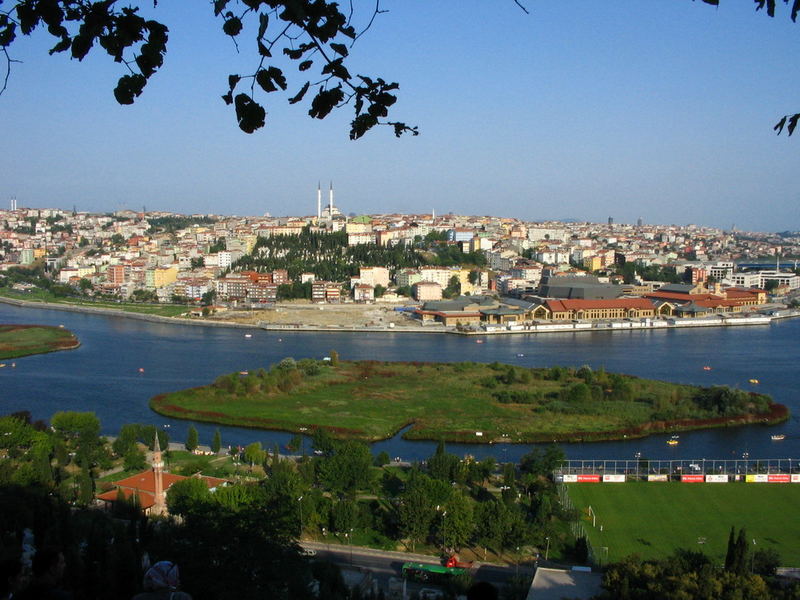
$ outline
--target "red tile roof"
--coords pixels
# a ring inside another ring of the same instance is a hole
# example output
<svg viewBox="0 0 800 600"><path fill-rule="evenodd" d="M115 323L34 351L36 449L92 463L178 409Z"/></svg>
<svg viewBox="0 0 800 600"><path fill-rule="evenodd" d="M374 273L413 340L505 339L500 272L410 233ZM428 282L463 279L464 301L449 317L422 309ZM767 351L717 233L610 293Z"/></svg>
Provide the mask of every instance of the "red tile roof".
<svg viewBox="0 0 800 600"><path fill-rule="evenodd" d="M627 309L653 310L654 306L650 301L644 298L620 298L616 299L592 299L588 300L576 299L549 300L545 302L552 312L568 312L574 310L601 309L614 309L612 308Z"/></svg>

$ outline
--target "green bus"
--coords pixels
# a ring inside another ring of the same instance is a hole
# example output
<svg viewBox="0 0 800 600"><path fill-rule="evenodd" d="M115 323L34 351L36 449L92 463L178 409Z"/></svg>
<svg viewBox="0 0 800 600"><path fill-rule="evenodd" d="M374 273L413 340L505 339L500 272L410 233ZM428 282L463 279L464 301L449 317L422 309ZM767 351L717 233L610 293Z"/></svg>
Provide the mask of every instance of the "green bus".
<svg viewBox="0 0 800 600"><path fill-rule="evenodd" d="M455 576L463 575L468 573L467 569L456 567L449 568L445 566L410 562L405 562L402 567L402 573L404 578L411 580L420 582L439 583L445 583Z"/></svg>

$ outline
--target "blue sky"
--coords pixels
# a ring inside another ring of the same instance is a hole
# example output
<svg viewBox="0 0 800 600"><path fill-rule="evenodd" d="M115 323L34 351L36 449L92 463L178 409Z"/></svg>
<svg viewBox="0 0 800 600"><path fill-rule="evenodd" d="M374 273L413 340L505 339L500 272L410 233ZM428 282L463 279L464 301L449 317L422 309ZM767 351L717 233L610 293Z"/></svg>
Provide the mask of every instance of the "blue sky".
<svg viewBox="0 0 800 600"><path fill-rule="evenodd" d="M754 11L753 3L724 0L719 8L688 0L661 1L525 0L527 15L510 0L383 0L384 13L351 51L349 70L400 82L399 99L389 116L420 126L420 136L396 139L388 128L379 128L355 143L348 140L349 107L323 121L309 119L306 105L287 106L285 97L266 97L267 127L250 136L239 131L233 111L221 101L229 73L252 72L255 58L245 31L239 55L208 7L199 2L160 2L154 14L171 28L166 63L133 106L119 107L111 94L121 70L97 51L81 63L45 52L54 43L42 31L18 41L10 51L16 60L7 91L0 98L0 203L15 196L21 206L73 208L102 212L123 208L249 215L310 214L315 211L317 181L333 181L338 205L345 213L424 212L503 215L531 220L571 218L673 224L691 223L765 231L800 229L800 190L795 175L800 155L800 130L794 137L776 136L771 128L782 114L800 111L800 79L796 62L800 25L792 23L782 2L775 19ZM356 9L367 15L373 2L355 0Z"/></svg>

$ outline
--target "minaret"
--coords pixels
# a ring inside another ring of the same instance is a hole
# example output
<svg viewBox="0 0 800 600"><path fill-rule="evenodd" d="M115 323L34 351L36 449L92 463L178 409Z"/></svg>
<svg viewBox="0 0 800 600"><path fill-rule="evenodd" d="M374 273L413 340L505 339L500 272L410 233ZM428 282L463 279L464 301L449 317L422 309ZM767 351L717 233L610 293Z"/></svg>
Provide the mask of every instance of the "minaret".
<svg viewBox="0 0 800 600"><path fill-rule="evenodd" d="M333 208L334 204L333 199L333 194L332 181L330 182L329 193L329 215L332 220L333 214Z"/></svg>
<svg viewBox="0 0 800 600"><path fill-rule="evenodd" d="M321 219L321 186L319 180L318 183L317 204L317 220L318 224Z"/></svg>
<svg viewBox="0 0 800 600"><path fill-rule="evenodd" d="M152 468L154 475L154 505L152 509L152 514L157 515L162 515L166 514L166 508L165 495L163 487L163 463L159 440L156 432L155 436L152 463Z"/></svg>

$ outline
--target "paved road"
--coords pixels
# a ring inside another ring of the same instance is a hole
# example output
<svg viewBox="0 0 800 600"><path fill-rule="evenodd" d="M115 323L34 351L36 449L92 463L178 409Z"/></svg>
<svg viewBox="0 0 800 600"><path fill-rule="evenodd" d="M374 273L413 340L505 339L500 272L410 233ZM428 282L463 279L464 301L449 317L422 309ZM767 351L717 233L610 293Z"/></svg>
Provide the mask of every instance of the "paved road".
<svg viewBox="0 0 800 600"><path fill-rule="evenodd" d="M375 579L383 589L387 588L390 577L401 578L402 563L410 561L432 564L442 564L432 556L376 550L368 548L309 542L303 542L304 547L316 551L316 556L321 559L330 560L341 567L371 571ZM476 563L472 573L477 581L487 581L496 586L503 586L514 574L524 575L532 578L534 569L525 566L517 567L487 563ZM409 593L422 586L418 584L409 584ZM432 587L426 583L424 587Z"/></svg>

